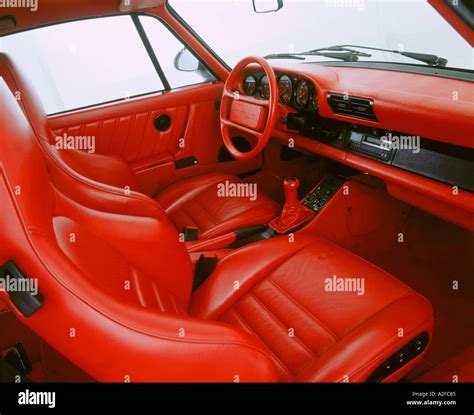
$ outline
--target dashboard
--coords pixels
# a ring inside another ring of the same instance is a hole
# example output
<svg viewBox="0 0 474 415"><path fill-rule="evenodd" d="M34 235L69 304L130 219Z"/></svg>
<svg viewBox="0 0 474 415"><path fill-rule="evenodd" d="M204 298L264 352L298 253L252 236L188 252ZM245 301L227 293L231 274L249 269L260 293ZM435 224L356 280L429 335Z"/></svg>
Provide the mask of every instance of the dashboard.
<svg viewBox="0 0 474 415"><path fill-rule="evenodd" d="M273 132L273 138L285 145L291 140L295 148L320 155L385 180L388 192L400 199L460 225L474 230L474 84L473 79L452 79L424 74L366 68L334 67L309 63L272 67L277 77L280 111L281 116ZM268 99L269 93L268 79L260 68L249 67L241 74L241 92L259 99ZM409 139L414 139L415 146L402 147Z"/></svg>
<svg viewBox="0 0 474 415"><path fill-rule="evenodd" d="M319 115L319 95L315 84L307 78L294 74L276 72L279 102L291 110L281 121L285 129L322 142L334 147L353 153L448 184L474 193L474 149L464 149L455 145L435 141L425 137L414 136L405 132L389 130L378 127L368 127L356 122L343 122ZM377 123L375 99L331 92L326 94L326 101L334 114ZM244 76L242 86L245 95L254 96L267 100L270 96L268 77L263 72L252 72Z"/></svg>

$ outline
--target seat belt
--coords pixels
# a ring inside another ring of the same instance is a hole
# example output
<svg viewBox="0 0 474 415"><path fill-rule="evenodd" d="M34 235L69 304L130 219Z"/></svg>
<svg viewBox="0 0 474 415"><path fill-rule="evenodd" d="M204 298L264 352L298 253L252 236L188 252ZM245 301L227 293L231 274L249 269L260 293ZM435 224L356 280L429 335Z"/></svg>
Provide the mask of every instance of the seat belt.
<svg viewBox="0 0 474 415"><path fill-rule="evenodd" d="M211 256L206 256L205 254L201 254L196 264L194 275L193 288L193 292L201 285L202 285L214 270L216 267L218 260L217 255Z"/></svg>

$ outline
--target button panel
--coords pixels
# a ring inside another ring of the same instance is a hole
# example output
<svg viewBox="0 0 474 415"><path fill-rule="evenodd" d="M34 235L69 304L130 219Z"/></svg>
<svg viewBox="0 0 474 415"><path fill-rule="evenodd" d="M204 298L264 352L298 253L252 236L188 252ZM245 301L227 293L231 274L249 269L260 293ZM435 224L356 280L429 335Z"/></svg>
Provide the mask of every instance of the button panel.
<svg viewBox="0 0 474 415"><path fill-rule="evenodd" d="M394 373L424 351L429 341L429 333L423 332L409 342L398 351L391 356L372 373L367 380L367 382L379 382Z"/></svg>
<svg viewBox="0 0 474 415"><path fill-rule="evenodd" d="M344 184L345 180L338 177L332 176L328 176L310 193L306 197L302 202L305 207L312 209L316 213L320 211L329 201L337 192L343 184Z"/></svg>

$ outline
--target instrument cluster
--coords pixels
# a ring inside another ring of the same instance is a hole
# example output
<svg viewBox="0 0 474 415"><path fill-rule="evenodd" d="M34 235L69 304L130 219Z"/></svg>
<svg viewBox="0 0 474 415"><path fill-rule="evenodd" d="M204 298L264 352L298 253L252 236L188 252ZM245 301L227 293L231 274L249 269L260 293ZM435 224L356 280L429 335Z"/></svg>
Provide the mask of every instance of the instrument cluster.
<svg viewBox="0 0 474 415"><path fill-rule="evenodd" d="M299 76L287 74L276 74L277 78L279 97L280 102L297 110L301 110L318 111L319 107L319 100L316 88L313 83ZM264 99L269 99L270 95L270 89L268 77L264 74L250 74L245 77L243 81L243 92L247 95L260 97Z"/></svg>

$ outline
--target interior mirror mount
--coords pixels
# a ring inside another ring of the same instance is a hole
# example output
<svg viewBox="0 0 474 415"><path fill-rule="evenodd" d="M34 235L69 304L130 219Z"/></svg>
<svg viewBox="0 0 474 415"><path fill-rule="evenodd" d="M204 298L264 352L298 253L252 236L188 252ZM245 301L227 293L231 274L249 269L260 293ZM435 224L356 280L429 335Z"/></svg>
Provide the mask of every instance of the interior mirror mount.
<svg viewBox="0 0 474 415"><path fill-rule="evenodd" d="M252 0L253 8L255 13L263 13L276 12L280 10L283 6L283 0Z"/></svg>
<svg viewBox="0 0 474 415"><path fill-rule="evenodd" d="M176 56L174 60L174 65L177 70L187 72L194 72L200 69L200 63L198 59L185 47L179 51Z"/></svg>

